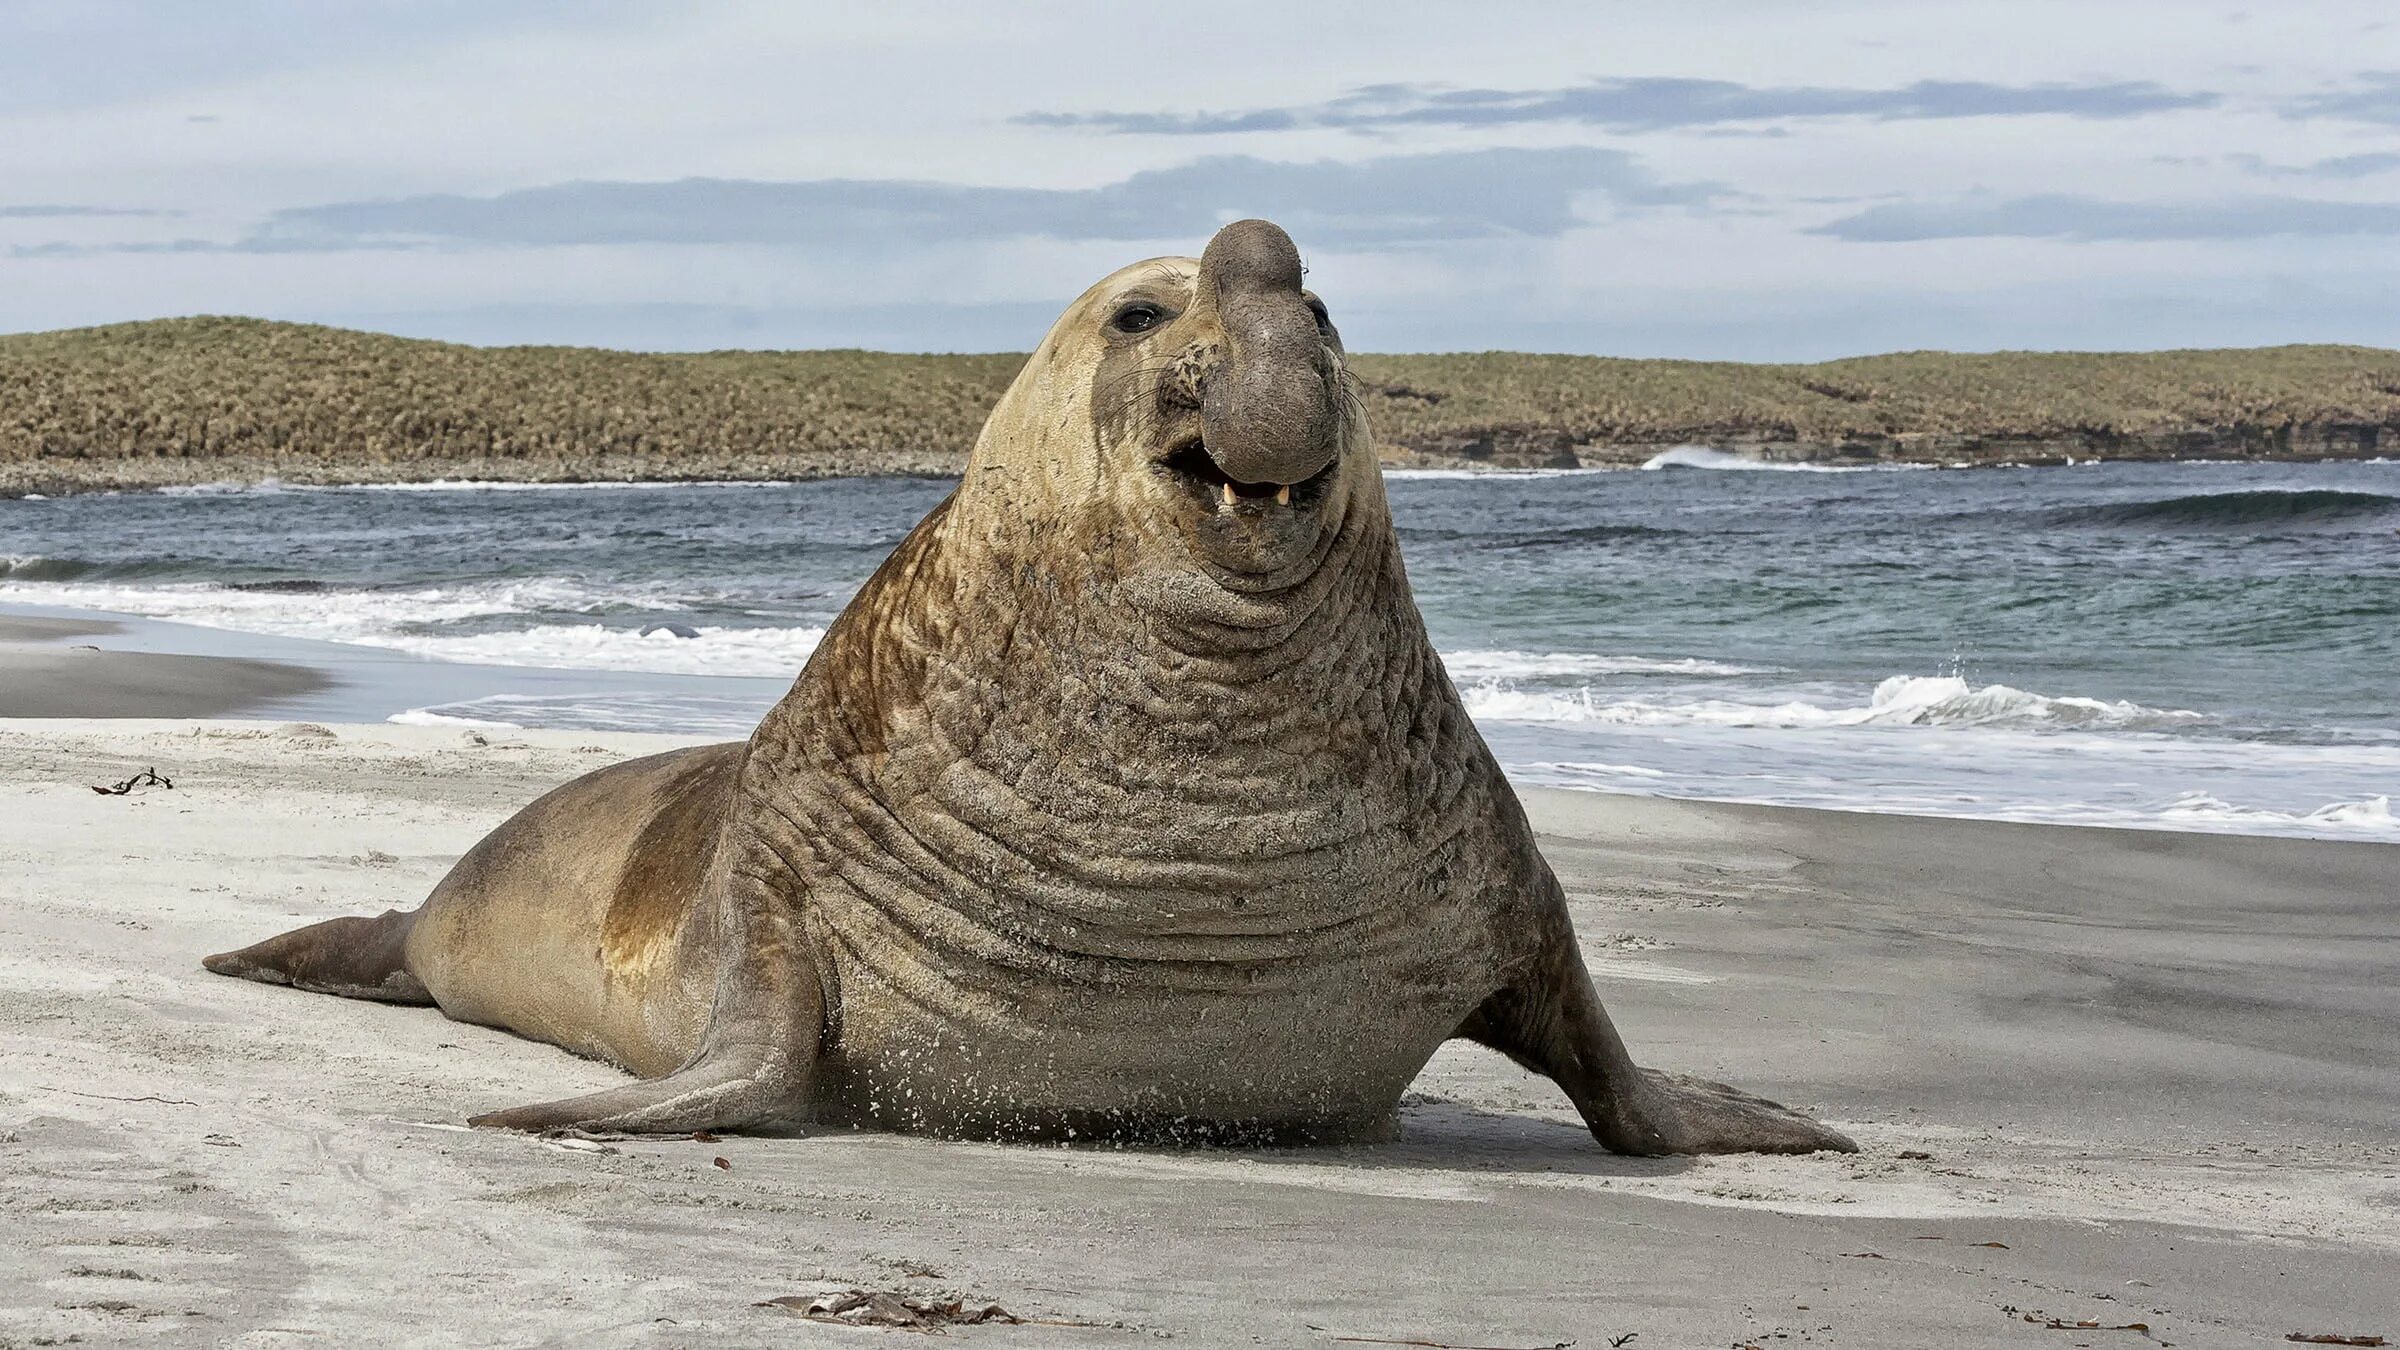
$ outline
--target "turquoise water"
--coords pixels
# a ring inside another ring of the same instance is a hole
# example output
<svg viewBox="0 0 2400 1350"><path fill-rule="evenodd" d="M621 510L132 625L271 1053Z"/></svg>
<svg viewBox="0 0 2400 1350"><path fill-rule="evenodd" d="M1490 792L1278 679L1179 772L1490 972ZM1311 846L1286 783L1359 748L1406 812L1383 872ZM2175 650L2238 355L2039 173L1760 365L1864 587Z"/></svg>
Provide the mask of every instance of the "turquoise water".
<svg viewBox="0 0 2400 1350"><path fill-rule="evenodd" d="M1696 796L2001 817L2400 839L2388 802L2400 782L2400 464L2110 465L2038 470L1734 471L1706 452L1669 455L1704 467L1501 476L1395 475L1390 489L1418 599L1452 673L1504 763L1528 781ZM0 502L0 603L97 609L424 658L322 714L527 724L742 732L789 681L834 613L948 483L879 478L795 485L187 491Z"/></svg>

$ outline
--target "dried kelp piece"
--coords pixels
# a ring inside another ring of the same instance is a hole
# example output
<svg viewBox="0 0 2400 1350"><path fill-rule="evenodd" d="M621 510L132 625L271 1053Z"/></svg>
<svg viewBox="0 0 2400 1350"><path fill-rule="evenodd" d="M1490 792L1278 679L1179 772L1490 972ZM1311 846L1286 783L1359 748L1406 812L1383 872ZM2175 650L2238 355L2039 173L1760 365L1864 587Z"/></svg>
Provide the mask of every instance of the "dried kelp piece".
<svg viewBox="0 0 2400 1350"><path fill-rule="evenodd" d="M1575 1340L1552 1340L1546 1345L1458 1345L1450 1340L1407 1340L1398 1336L1334 1336L1334 1340L1349 1340L1357 1345L1421 1345L1428 1350L1570 1350ZM1636 1336L1643 1336L1639 1331L1631 1331L1623 1336L1609 1336L1609 1345L1627 1345Z"/></svg>
<svg viewBox="0 0 2400 1350"><path fill-rule="evenodd" d="M154 768L145 768L142 772L112 785L92 785L91 790L100 795L128 795L138 787L156 786L171 790L174 786L172 780L158 774Z"/></svg>
<svg viewBox="0 0 2400 1350"><path fill-rule="evenodd" d="M2054 1330L2104 1331L2130 1331L2146 1334L2152 1329L2147 1323L2135 1322L2120 1324L2104 1324L2095 1319L2064 1319L2037 1312L2027 1312L2012 1308L2003 1308L2006 1312L2018 1313L2022 1322Z"/></svg>
<svg viewBox="0 0 2400 1350"><path fill-rule="evenodd" d="M995 1324L1018 1325L1026 1321L994 1303L973 1309L960 1300L924 1299L888 1291L855 1290L812 1296L788 1295L764 1300L754 1306L781 1308L813 1321L852 1326L872 1326L937 1333L948 1326Z"/></svg>

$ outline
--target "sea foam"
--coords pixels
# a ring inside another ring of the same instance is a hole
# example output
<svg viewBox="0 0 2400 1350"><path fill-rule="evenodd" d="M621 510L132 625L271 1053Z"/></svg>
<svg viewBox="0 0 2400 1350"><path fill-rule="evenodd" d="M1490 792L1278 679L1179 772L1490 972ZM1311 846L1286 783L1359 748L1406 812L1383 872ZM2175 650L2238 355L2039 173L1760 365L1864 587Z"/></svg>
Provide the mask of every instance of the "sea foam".
<svg viewBox="0 0 2400 1350"><path fill-rule="evenodd" d="M1442 653L1443 664L1454 679L1481 681L1585 675L1630 674L1724 677L1774 673L1775 668L1747 666L1696 658L1665 658L1575 653L1546 653L1501 649L1464 649Z"/></svg>
<svg viewBox="0 0 2400 1350"><path fill-rule="evenodd" d="M397 649L432 658L466 663L688 675L786 677L796 674L825 634L823 627L692 627L688 638L658 627L648 631L588 624L540 626L474 634L380 634L357 639L364 644Z"/></svg>
<svg viewBox="0 0 2400 1350"><path fill-rule="evenodd" d="M2205 791L2196 791L2182 795L2158 813L2161 818L2180 826L2229 828L2247 832L2320 832L2330 830L2375 835L2400 833L2400 816L2395 816L2389 796L2373 796L2354 801L2333 802L2304 813L2235 805Z"/></svg>
<svg viewBox="0 0 2400 1350"><path fill-rule="evenodd" d="M0 574L0 600L124 613L241 632L347 643L472 664L704 675L789 677L797 672L824 634L821 625L723 626L696 624L682 617L693 599L665 588L593 585L559 577L385 590L294 582L153 585L16 579L62 569L16 566ZM591 619L498 625L519 615L589 615ZM460 625L477 625L482 631L442 631ZM692 636L682 636L664 625L671 622Z"/></svg>

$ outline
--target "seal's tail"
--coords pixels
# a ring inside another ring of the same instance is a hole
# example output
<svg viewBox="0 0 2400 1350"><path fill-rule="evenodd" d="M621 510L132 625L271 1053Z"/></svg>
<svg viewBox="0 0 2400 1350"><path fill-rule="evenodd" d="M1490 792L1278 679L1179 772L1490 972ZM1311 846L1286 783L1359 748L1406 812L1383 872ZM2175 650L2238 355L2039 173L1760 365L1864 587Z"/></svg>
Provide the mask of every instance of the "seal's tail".
<svg viewBox="0 0 2400 1350"><path fill-rule="evenodd" d="M417 913L388 911L379 917L343 917L290 931L241 950L205 957L202 966L215 973L340 996L405 1004L431 1004L435 1002L422 982L404 966L406 940Z"/></svg>

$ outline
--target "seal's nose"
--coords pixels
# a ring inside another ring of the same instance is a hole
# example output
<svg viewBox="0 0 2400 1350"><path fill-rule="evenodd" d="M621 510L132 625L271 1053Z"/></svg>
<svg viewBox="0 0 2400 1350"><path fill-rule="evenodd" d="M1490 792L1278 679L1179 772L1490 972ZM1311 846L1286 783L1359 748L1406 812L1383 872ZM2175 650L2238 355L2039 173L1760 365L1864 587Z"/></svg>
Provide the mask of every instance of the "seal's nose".
<svg viewBox="0 0 2400 1350"><path fill-rule="evenodd" d="M1270 221L1248 218L1222 227L1207 245L1201 261L1202 271L1221 291L1282 291L1296 294L1301 289L1303 269L1299 252L1288 234Z"/></svg>
<svg viewBox="0 0 2400 1350"><path fill-rule="evenodd" d="M1200 304L1213 306L1228 343L1225 359L1203 379L1201 405L1205 448L1222 473L1237 482L1290 484L1308 479L1326 467L1339 451L1340 424L1334 368L1316 316L1303 296L1301 256L1287 233L1271 222L1252 219L1226 225L1211 240L1200 259Z"/></svg>

